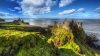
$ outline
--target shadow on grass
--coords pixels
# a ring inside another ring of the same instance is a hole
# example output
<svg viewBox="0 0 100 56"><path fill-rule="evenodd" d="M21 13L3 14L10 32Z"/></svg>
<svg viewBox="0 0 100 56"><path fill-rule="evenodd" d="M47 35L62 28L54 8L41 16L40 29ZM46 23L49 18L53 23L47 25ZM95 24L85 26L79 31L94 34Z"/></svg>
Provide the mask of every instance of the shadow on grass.
<svg viewBox="0 0 100 56"><path fill-rule="evenodd" d="M49 33L50 36L51 32L50 28L44 28L36 26L0 26L0 29L9 30L16 30L20 31L33 32L40 32L41 34L45 34Z"/></svg>
<svg viewBox="0 0 100 56"><path fill-rule="evenodd" d="M58 52L58 56L80 56L73 51L74 50L68 49L59 49Z"/></svg>

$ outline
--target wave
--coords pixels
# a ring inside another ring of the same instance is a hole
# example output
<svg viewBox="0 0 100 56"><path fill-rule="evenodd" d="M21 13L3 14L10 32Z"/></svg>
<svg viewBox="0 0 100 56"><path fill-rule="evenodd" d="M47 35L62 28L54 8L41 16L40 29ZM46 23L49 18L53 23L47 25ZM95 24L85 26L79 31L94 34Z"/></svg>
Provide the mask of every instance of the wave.
<svg viewBox="0 0 100 56"><path fill-rule="evenodd" d="M98 31L93 31L85 30L86 33L90 33L99 34L100 36L100 32Z"/></svg>

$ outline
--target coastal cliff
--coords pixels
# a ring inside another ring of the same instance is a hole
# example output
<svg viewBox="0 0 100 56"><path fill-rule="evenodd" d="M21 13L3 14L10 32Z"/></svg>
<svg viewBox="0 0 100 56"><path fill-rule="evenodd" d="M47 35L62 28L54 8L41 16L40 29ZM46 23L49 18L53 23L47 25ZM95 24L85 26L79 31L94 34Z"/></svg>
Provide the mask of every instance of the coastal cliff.
<svg viewBox="0 0 100 56"><path fill-rule="evenodd" d="M55 22L55 24L47 28L43 28L39 27L37 28L40 29L41 28L40 32L39 30L28 31L25 31L26 28L21 29L19 30L15 30L18 28L11 29L7 28L7 29L4 28L0 29L0 56L99 56L99 55L87 42L91 39L87 39L87 34L85 33L81 22L77 22L73 20L71 21L69 21L65 20L64 22L60 23ZM35 27L31 28L31 29L35 29L33 28Z"/></svg>
<svg viewBox="0 0 100 56"><path fill-rule="evenodd" d="M87 44L87 41L90 41L90 39L87 39L87 35L84 31L82 27L82 23L81 22L77 22L73 20L71 21L64 21L64 23L63 24L58 26L58 24L54 24L56 25L51 28L52 29L51 33L52 31L52 36L48 39L48 43L56 47L60 50L62 50L62 51L60 54L59 52L60 56L71 56L69 55L76 56L96 56L97 55L95 51ZM78 55L75 55L68 51L66 50L71 50L77 54ZM92 40L92 37L91 38Z"/></svg>

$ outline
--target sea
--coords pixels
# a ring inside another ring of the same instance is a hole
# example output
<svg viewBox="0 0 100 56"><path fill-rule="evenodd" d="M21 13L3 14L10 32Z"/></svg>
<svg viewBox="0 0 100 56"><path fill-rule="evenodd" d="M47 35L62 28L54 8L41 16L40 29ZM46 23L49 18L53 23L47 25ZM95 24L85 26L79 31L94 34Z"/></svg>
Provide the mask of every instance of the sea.
<svg viewBox="0 0 100 56"><path fill-rule="evenodd" d="M79 20L83 22L83 27L84 31L88 34L94 34L98 40L97 42L93 42L97 45L100 45L100 19L91 19L87 20Z"/></svg>

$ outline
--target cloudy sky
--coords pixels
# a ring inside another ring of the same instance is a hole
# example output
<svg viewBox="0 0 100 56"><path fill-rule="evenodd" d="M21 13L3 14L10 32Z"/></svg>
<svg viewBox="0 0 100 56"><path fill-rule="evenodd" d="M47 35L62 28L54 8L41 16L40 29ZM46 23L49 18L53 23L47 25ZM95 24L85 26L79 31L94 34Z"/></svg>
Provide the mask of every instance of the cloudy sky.
<svg viewBox="0 0 100 56"><path fill-rule="evenodd" d="M18 18L16 17L25 18L72 18L87 19L100 19L100 0L0 0L0 17L5 18Z"/></svg>

